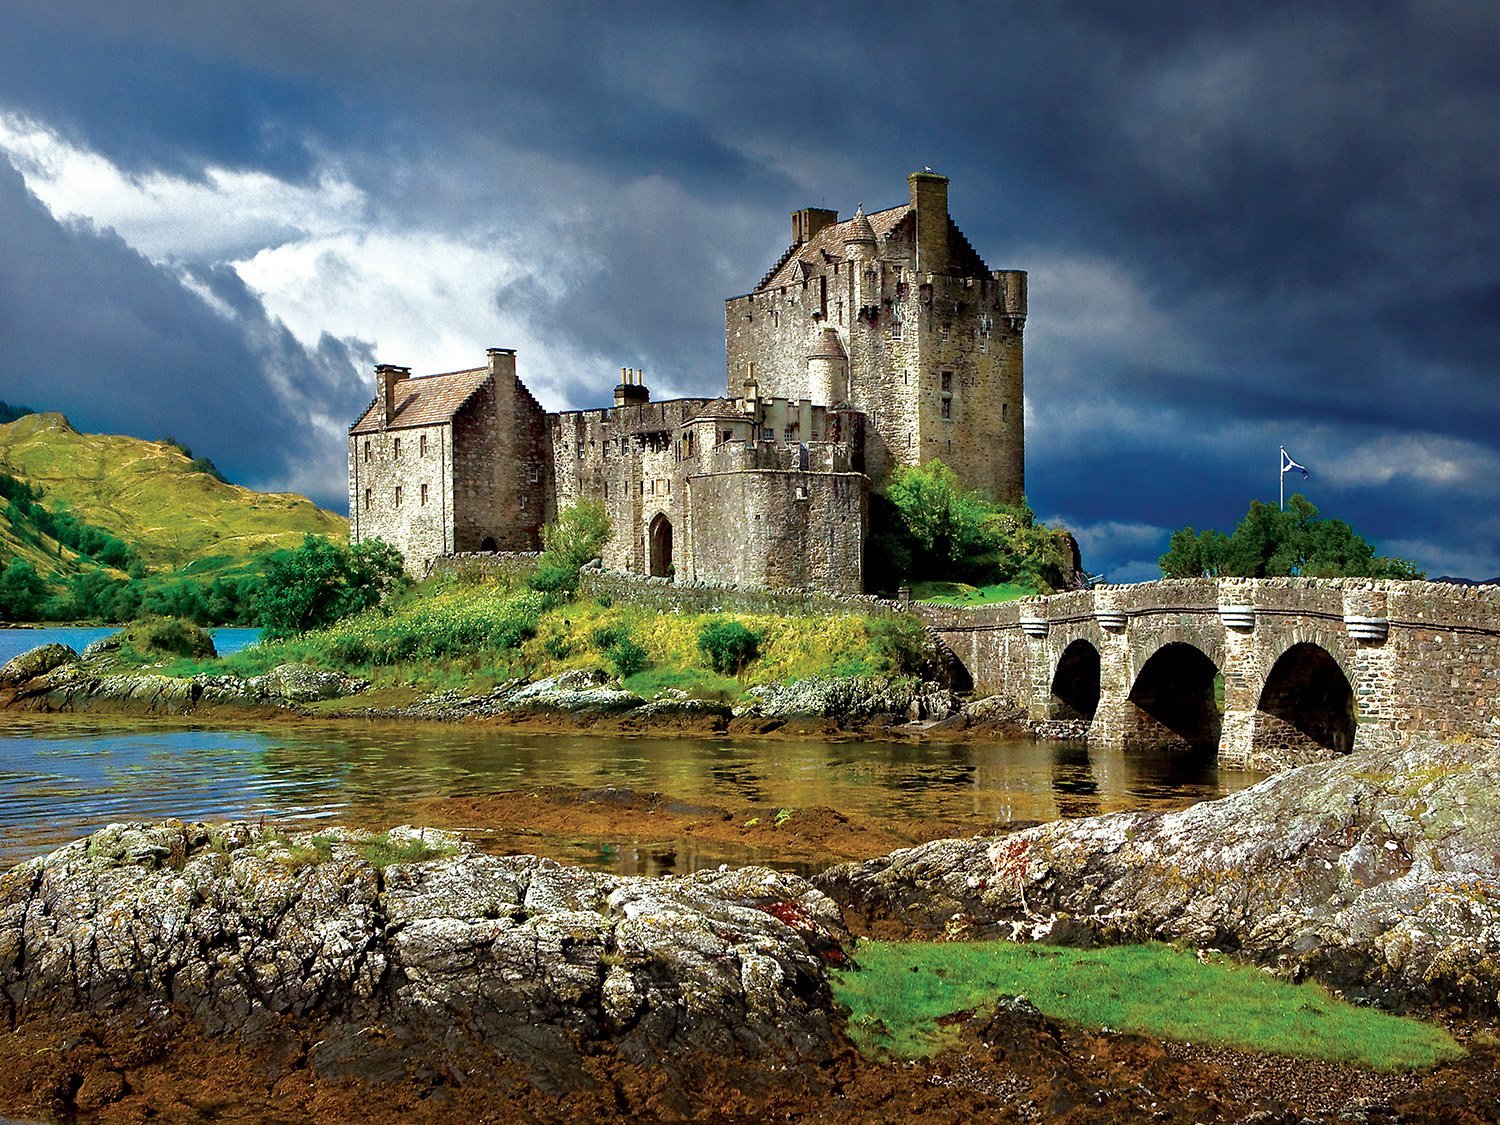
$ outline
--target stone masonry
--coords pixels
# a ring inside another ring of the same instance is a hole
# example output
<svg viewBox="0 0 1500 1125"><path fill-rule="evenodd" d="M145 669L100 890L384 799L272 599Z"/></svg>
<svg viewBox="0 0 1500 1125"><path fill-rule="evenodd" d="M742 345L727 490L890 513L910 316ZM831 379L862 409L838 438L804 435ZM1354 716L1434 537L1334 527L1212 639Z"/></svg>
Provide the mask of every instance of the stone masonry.
<svg viewBox="0 0 1500 1125"><path fill-rule="evenodd" d="M410 573L423 576L437 559L457 554L535 550L541 527L569 504L586 498L604 503L615 531L602 556L606 567L628 573L769 588L806 588L842 594L862 592L870 489L882 487L893 468L941 457L969 485L1011 502L1023 492L1022 332L1026 314L1026 275L1018 270L990 272L947 214L947 178L926 171L910 176L908 204L839 222L833 211L806 209L793 214L793 243L753 292L726 302L728 384L725 397L652 402L641 371L622 368L611 408L545 413L517 375L515 352L490 348L485 367L415 378L405 367L377 366L377 397L349 430L349 494L352 540L380 537L401 549Z"/></svg>
<svg viewBox="0 0 1500 1125"><path fill-rule="evenodd" d="M1152 751L1216 750L1221 767L1276 770L1366 747L1392 748L1422 738L1500 737L1500 595L1492 588L1415 581L1282 579L1175 580L1087 590L975 608L913 607L968 668L978 692L1006 695L1037 719L1085 719L1091 743ZM1216 698L1217 678L1222 678L1222 708Z"/></svg>

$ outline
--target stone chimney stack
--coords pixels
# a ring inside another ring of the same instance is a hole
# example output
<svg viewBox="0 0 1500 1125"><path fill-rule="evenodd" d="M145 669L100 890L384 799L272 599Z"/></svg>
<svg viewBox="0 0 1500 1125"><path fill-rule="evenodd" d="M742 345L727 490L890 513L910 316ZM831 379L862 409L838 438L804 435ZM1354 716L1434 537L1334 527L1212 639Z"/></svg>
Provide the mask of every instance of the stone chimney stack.
<svg viewBox="0 0 1500 1125"><path fill-rule="evenodd" d="M910 193L910 205L916 216L917 272L922 273L943 274L947 272L949 261L948 230L948 177L930 171L914 172L908 178Z"/></svg>
<svg viewBox="0 0 1500 1125"><path fill-rule="evenodd" d="M616 407L630 404L639 404L649 402L649 391L644 382L642 369L621 368L621 382L616 386L614 395Z"/></svg>
<svg viewBox="0 0 1500 1125"><path fill-rule="evenodd" d="M377 396L382 408L383 423L389 425L394 417L397 407L399 384L410 378L410 368L387 364L378 364L376 370Z"/></svg>
<svg viewBox="0 0 1500 1125"><path fill-rule="evenodd" d="M809 242L818 232L837 221L838 211L818 208L805 208L792 213L793 244L799 245Z"/></svg>
<svg viewBox="0 0 1500 1125"><path fill-rule="evenodd" d="M487 350L487 364L490 374L498 379L503 377L514 379L516 370L515 349L492 347Z"/></svg>

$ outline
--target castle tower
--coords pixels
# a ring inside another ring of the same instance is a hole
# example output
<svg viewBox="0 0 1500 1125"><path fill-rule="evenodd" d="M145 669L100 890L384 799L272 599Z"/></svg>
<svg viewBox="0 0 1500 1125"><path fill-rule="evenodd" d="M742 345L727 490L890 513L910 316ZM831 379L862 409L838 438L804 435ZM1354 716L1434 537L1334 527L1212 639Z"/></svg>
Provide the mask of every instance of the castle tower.
<svg viewBox="0 0 1500 1125"><path fill-rule="evenodd" d="M835 328L825 327L814 330L812 343L807 355L808 381L811 401L819 405L832 406L847 402L849 389L849 366L847 354Z"/></svg>

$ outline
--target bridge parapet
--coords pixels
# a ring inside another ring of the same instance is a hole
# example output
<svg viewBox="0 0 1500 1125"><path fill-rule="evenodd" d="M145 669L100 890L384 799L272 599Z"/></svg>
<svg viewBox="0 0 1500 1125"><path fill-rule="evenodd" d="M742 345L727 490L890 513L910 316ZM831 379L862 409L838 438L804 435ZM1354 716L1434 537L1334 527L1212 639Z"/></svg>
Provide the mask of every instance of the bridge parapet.
<svg viewBox="0 0 1500 1125"><path fill-rule="evenodd" d="M1500 713L1490 701L1500 697L1500 590L1438 583L1360 579L1184 579L1105 587L982 607L913 607L966 665L979 692L1007 696L1037 718L1082 717L1091 720L1090 740L1117 745L1215 745L1222 765L1260 769L1279 768L1365 745L1400 743L1417 736L1500 736ZM1222 678L1222 698L1212 715L1201 697L1189 704L1174 696L1188 679L1200 695L1210 669Z"/></svg>

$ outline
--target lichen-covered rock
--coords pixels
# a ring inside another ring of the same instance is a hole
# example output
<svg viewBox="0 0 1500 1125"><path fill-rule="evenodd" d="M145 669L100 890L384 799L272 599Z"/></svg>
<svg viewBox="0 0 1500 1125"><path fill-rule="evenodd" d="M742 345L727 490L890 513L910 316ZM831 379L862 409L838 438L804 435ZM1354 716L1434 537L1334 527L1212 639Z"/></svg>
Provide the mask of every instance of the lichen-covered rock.
<svg viewBox="0 0 1500 1125"><path fill-rule="evenodd" d="M811 676L786 684L772 684L749 689L744 702L733 710L736 717L786 718L801 717L840 719L855 719L883 715L897 715L917 720L948 717L958 711L958 704L952 693L939 684L874 676Z"/></svg>
<svg viewBox="0 0 1500 1125"><path fill-rule="evenodd" d="M1236 952L1293 977L1311 974L1374 1000L1427 1005L1456 1002L1481 1013L1500 1010L1500 831L1500 744L1422 744L1404 750L1370 751L1286 772L1232 796L1172 813L1126 813L1058 822L995 839L944 840L830 870L815 881L832 896L866 916L902 919L923 932L942 933L958 917L971 934L1068 941L1176 940Z"/></svg>
<svg viewBox="0 0 1500 1125"><path fill-rule="evenodd" d="M756 868L656 879L619 877L560 866L546 859L479 855L452 834L404 827L381 837L341 830L287 837L248 823L219 827L173 822L114 825L0 876L0 1019L170 1003L215 1032L267 1029L286 1018L319 1025L317 1067L328 1073L368 1072L392 1061L446 1073L463 1058L507 1059L548 1082L577 1081L580 1044L608 1039L636 1060L669 1060L676 1052L724 1052L788 1062L826 1054L832 1040L825 964L842 962L844 934L837 906L799 877Z"/></svg>
<svg viewBox="0 0 1500 1125"><path fill-rule="evenodd" d="M59 667L79 660L79 654L69 646L58 643L48 643L29 650L15 657L0 668L0 689L13 688L26 683Z"/></svg>
<svg viewBox="0 0 1500 1125"><path fill-rule="evenodd" d="M610 686L604 674L595 671L575 670L518 687L495 701L500 710L513 711L593 713L626 711L643 705L646 701L636 693Z"/></svg>

